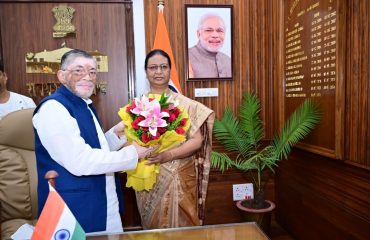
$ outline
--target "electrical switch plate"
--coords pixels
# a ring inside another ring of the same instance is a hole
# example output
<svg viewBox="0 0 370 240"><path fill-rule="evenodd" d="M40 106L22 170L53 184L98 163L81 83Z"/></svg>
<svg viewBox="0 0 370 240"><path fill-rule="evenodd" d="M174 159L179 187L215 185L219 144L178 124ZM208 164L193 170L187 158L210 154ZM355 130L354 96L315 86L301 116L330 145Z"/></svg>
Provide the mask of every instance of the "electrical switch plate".
<svg viewBox="0 0 370 240"><path fill-rule="evenodd" d="M253 189L253 184L251 183L247 183L243 184L234 184L233 187L233 200L236 201L242 200L245 199L252 199L254 198Z"/></svg>
<svg viewBox="0 0 370 240"><path fill-rule="evenodd" d="M218 96L218 88L195 88L195 97L213 97Z"/></svg>

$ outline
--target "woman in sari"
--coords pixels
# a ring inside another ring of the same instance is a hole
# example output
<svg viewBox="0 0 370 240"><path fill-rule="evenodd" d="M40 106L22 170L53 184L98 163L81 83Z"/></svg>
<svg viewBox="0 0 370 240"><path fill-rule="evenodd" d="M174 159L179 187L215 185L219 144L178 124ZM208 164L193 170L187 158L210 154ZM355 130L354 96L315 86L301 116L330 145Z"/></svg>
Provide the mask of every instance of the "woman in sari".
<svg viewBox="0 0 370 240"><path fill-rule="evenodd" d="M202 104L172 91L167 87L170 79L171 62L167 53L161 50L156 49L147 54L145 61L145 67L147 78L150 84L150 90L149 94L161 94L164 92L173 100L178 100L181 107L187 110L191 123L190 129L187 133L187 140L180 145L169 150L149 156L150 165L160 163L160 172L157 176L157 180L153 188L149 191L144 190L136 192L138 208L141 216L142 224L144 229L165 228L202 225L210 167L210 156L212 140L212 130L214 119L214 112Z"/></svg>

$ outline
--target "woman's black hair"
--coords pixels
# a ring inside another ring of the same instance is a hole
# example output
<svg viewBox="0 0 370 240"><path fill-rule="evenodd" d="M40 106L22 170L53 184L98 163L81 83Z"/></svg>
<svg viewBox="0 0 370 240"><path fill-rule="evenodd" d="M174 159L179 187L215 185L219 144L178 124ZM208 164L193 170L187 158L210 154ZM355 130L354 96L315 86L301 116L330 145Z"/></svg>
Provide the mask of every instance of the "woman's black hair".
<svg viewBox="0 0 370 240"><path fill-rule="evenodd" d="M149 52L146 56L145 61L145 69L147 69L148 65L148 61L152 56L156 55L160 55L164 57L168 60L169 67L171 70L171 61L169 55L164 51L160 49L153 49L153 50Z"/></svg>

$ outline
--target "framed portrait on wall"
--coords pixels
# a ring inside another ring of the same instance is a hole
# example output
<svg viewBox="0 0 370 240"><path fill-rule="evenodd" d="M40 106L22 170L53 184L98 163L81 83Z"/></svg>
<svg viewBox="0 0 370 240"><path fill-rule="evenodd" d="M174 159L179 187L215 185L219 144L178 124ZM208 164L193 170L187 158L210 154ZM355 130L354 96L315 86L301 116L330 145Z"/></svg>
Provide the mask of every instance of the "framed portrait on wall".
<svg viewBox="0 0 370 240"><path fill-rule="evenodd" d="M186 42L186 70L187 80L191 81L196 80L231 80L233 75L233 54L232 50L233 34L233 10L232 5L193 5L185 4Z"/></svg>

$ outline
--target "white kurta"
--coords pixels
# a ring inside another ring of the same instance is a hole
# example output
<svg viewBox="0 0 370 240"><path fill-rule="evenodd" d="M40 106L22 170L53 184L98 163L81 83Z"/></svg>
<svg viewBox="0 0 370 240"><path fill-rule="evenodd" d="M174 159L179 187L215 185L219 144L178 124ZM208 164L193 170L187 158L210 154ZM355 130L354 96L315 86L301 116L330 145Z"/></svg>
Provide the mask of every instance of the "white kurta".
<svg viewBox="0 0 370 240"><path fill-rule="evenodd" d="M107 227L106 231L98 233L118 233L123 231L119 210L118 201L114 176L114 172L122 171L136 168L138 157L136 149L132 146L125 147L119 150L127 140L124 136L120 138L113 133L113 128L104 134L94 114L93 115L101 149L92 149L80 135L80 131L76 120L70 115L68 111L62 104L55 100L47 100L40 108L33 118L33 124L37 131L41 142L53 159L71 173L77 176L101 174L106 174L107 212ZM88 105L92 100L86 100L86 107L91 111Z"/></svg>

